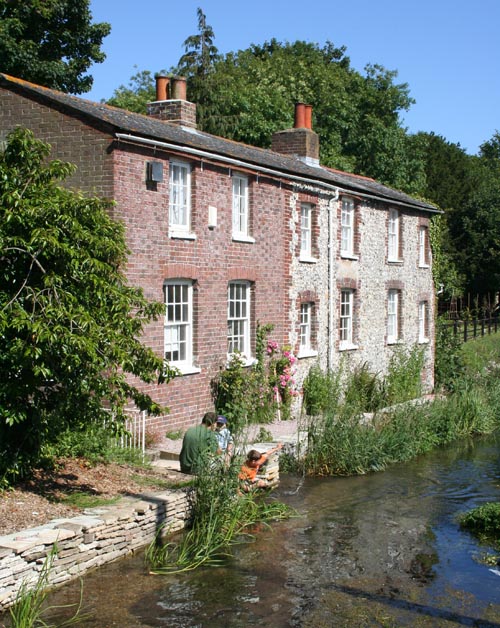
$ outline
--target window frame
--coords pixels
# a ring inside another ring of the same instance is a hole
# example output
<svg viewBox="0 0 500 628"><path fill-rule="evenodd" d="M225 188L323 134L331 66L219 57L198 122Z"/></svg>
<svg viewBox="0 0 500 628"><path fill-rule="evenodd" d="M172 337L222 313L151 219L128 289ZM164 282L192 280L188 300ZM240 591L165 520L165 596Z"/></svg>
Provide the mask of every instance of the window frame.
<svg viewBox="0 0 500 628"><path fill-rule="evenodd" d="M355 258L354 247L355 215L355 206L354 199L350 197L342 197L341 206L341 214L340 253L341 257Z"/></svg>
<svg viewBox="0 0 500 628"><path fill-rule="evenodd" d="M418 306L418 342L422 344L429 342L429 302L426 300L420 300Z"/></svg>
<svg viewBox="0 0 500 628"><path fill-rule="evenodd" d="M250 281L236 280L228 282L227 303L227 324L228 328L227 339L227 354L229 360L235 353L240 354L247 362L251 362L251 285ZM236 316L234 312L230 312L233 303L239 303L244 305L245 312L244 316ZM232 290L236 290L238 288L242 289L245 295L243 299L236 299L234 294L231 294ZM236 324L243 324L243 332L235 333L235 328ZM243 339L238 347L234 346L238 337Z"/></svg>
<svg viewBox="0 0 500 628"><path fill-rule="evenodd" d="M354 302L355 290L351 288L340 288L339 315L339 350L344 350L356 348L354 341Z"/></svg>
<svg viewBox="0 0 500 628"><path fill-rule="evenodd" d="M387 344L395 344L399 342L401 333L400 326L401 291L398 289L389 289L387 296Z"/></svg>
<svg viewBox="0 0 500 628"><path fill-rule="evenodd" d="M313 205L310 203L302 202L300 208L300 215L301 219L300 228L300 259L312 259L312 238L313 232L312 227L313 213Z"/></svg>
<svg viewBox="0 0 500 628"><path fill-rule="evenodd" d="M254 242L254 240L250 235L250 213L249 190L249 177L240 173L233 173L231 177L232 195L232 211L231 215L232 225L232 239L241 241Z"/></svg>
<svg viewBox="0 0 500 628"><path fill-rule="evenodd" d="M429 268L428 253L428 228L424 225L419 225L419 267L424 268Z"/></svg>
<svg viewBox="0 0 500 628"><path fill-rule="evenodd" d="M389 262L400 262L400 233L401 215L400 211L394 208L390 208L388 218L388 245L387 258Z"/></svg>
<svg viewBox="0 0 500 628"><path fill-rule="evenodd" d="M201 371L193 366L193 338L194 334L193 325L193 281L182 279L170 279L164 282L164 298L165 306L164 329L164 343L163 352L164 358L170 365L176 367L182 374ZM167 348L175 343L185 346L185 352L184 356L177 359L169 359L167 356ZM172 301L168 293L170 288L180 288L182 292L179 299L174 290ZM173 340L170 336L171 330L178 328L178 340ZM174 318L169 322L169 307L174 309ZM181 314L178 319L175 312L176 308L180 308Z"/></svg>
<svg viewBox="0 0 500 628"><path fill-rule="evenodd" d="M191 180L192 168L189 162L178 160L170 160L169 167L169 213L168 218L169 234L174 236L177 234L182 237L190 234L191 230ZM181 210L184 215L184 220L181 222L175 222L173 218L175 214L176 208L181 207ZM176 177L176 173L185 172L185 182L179 182ZM179 195L184 197L182 206L176 201ZM182 189L178 190L181 185Z"/></svg>

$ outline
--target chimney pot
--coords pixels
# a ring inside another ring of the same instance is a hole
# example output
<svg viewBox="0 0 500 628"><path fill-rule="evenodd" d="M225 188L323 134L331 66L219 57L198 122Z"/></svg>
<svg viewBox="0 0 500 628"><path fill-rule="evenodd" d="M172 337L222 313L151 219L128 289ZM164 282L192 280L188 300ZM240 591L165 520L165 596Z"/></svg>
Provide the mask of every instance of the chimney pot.
<svg viewBox="0 0 500 628"><path fill-rule="evenodd" d="M176 77L172 79L171 88L171 99L178 100L186 100L187 82L185 77Z"/></svg>
<svg viewBox="0 0 500 628"><path fill-rule="evenodd" d="M304 105L305 111L305 128L310 129L312 129L312 109L313 109L312 105Z"/></svg>
<svg viewBox="0 0 500 628"><path fill-rule="evenodd" d="M166 76L156 76L156 101L163 101L168 99L168 87L170 79Z"/></svg>
<svg viewBox="0 0 500 628"><path fill-rule="evenodd" d="M305 103L295 103L295 113L294 128L305 128Z"/></svg>

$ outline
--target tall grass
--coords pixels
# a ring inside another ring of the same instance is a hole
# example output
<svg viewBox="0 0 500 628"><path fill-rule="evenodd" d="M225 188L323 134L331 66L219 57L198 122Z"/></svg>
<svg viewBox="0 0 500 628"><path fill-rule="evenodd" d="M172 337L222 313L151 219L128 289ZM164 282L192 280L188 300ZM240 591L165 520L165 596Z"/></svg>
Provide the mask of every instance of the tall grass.
<svg viewBox="0 0 500 628"><path fill-rule="evenodd" d="M263 494L239 494L237 475L241 461L234 458L229 469L214 466L207 461L197 477L191 494L193 499L190 524L178 541L173 541L163 544L159 537L146 550L146 559L153 574L169 574L192 570L204 565L218 566L231 555L232 548L237 544L253 539L251 528L258 523L264 523L289 517L292 511L285 505L275 501L269 503Z"/></svg>
<svg viewBox="0 0 500 628"><path fill-rule="evenodd" d="M90 615L81 613L82 599L82 590L80 594L79 604L64 606L48 606L46 602L49 591L49 577L57 551L55 544L44 562L36 583L32 587L29 582L23 581L17 594L15 602L9 610L12 628L61 628L74 625L88 619ZM47 623L46 616L76 606L76 610L70 618L65 620L59 619L56 624Z"/></svg>
<svg viewBox="0 0 500 628"><path fill-rule="evenodd" d="M488 368L478 369L478 358L469 345L467 349L475 357L472 370L465 370L455 382L449 395L438 398L432 403L398 405L380 410L368 418L364 411L367 407L366 386L359 386L359 370L345 380L343 397L334 405L325 404L326 411L309 424L307 453L298 463L303 472L316 475L352 475L381 470L394 463L409 460L421 454L466 436L491 433L500 426L500 368L490 362ZM420 369L419 355L410 355L410 360L395 361L387 379L381 387L381 399L399 402L412 398L419 390L414 378ZM332 375L332 388L338 389L338 375ZM490 349L484 353L486 361L493 354ZM316 391L321 388L316 383ZM365 372L362 378L367 379Z"/></svg>

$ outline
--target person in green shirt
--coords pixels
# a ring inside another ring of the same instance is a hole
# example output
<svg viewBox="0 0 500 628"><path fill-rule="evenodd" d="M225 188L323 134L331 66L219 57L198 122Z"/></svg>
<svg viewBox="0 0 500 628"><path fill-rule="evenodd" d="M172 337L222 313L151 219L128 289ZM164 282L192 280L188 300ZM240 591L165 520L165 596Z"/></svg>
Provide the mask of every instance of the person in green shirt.
<svg viewBox="0 0 500 628"><path fill-rule="evenodd" d="M199 466L203 458L212 454L216 454L218 447L217 440L213 430L217 419L216 413L212 412L206 412L200 424L189 428L184 434L182 446L179 458L181 472L191 474L196 474Z"/></svg>

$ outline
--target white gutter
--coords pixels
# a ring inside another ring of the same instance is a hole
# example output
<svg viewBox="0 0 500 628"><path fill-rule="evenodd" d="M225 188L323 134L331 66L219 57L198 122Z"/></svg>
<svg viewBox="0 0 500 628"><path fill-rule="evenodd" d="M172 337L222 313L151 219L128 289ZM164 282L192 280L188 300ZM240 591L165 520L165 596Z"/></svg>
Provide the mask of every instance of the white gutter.
<svg viewBox="0 0 500 628"><path fill-rule="evenodd" d="M334 214L335 204L339 196L337 193L336 197L332 198L328 205L328 282L329 286L328 295L328 316L327 345L328 349L327 358L327 370L331 371L333 367L334 341L333 337L334 321L334 301L333 297L334 293L334 264L335 260L334 255Z"/></svg>
<svg viewBox="0 0 500 628"><path fill-rule="evenodd" d="M179 145L123 133L115 133L116 137L120 140L136 143L143 144L189 154L208 159L254 170L267 174L300 182L323 188L327 190L332 191L337 199L340 191L350 194L358 194L364 197L372 199L423 211L434 211L430 209L419 208L404 202L394 200L383 197L350 190L318 180L287 173L251 163L202 150L186 146ZM442 213L438 210L435 210L436 213Z"/></svg>
<svg viewBox="0 0 500 628"><path fill-rule="evenodd" d="M323 182L317 180L286 173L262 166L202 150L190 147L173 144L130 135L131 134L116 133L116 137L121 140L150 145L158 147L185 153L212 160L226 163L237 166L255 170L259 172L306 183L331 190L336 194L340 191L337 186Z"/></svg>

